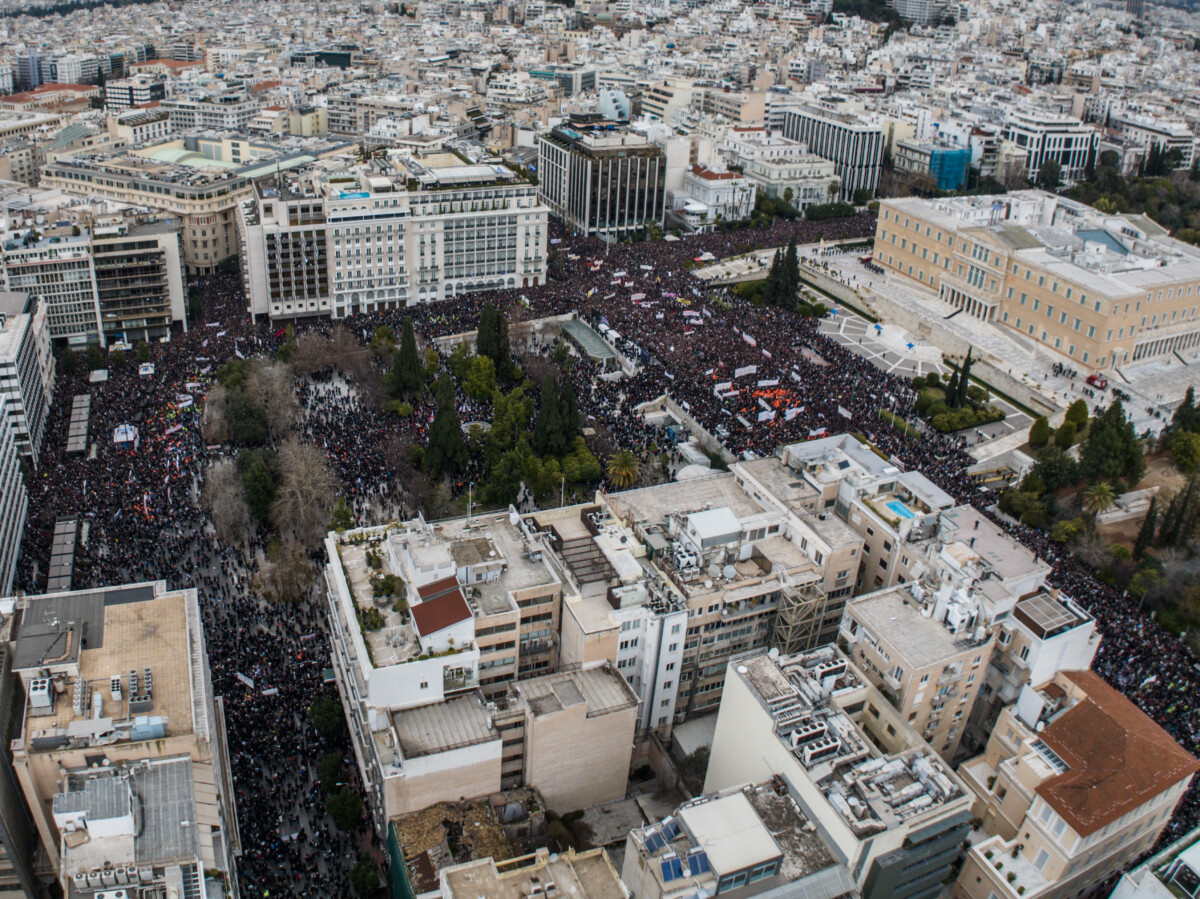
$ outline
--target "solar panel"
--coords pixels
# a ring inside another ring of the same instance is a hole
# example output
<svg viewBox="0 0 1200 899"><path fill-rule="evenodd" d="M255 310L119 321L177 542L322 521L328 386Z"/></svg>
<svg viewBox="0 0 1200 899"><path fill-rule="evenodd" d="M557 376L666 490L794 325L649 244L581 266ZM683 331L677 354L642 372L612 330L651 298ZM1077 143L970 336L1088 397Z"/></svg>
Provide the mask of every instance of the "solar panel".
<svg viewBox="0 0 1200 899"><path fill-rule="evenodd" d="M660 863L661 870L664 883L671 882L682 877L682 863L679 857L673 853L664 857Z"/></svg>
<svg viewBox="0 0 1200 899"><path fill-rule="evenodd" d="M662 831L665 838L669 841L674 840L680 833L680 829L677 821L671 816L667 816L661 823Z"/></svg>
<svg viewBox="0 0 1200 899"><path fill-rule="evenodd" d="M689 852L687 857L688 865L692 875L704 874L710 870L710 863L706 851L702 849L694 849Z"/></svg>
<svg viewBox="0 0 1200 899"><path fill-rule="evenodd" d="M645 846L647 853L653 854L665 846L665 841L661 833L656 829L651 829L647 834L645 840Z"/></svg>

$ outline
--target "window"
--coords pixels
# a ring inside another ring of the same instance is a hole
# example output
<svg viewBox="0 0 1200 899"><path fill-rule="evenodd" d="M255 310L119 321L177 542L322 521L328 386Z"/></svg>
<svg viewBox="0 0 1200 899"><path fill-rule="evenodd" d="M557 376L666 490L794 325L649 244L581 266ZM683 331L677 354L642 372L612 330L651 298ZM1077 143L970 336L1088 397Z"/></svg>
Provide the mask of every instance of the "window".
<svg viewBox="0 0 1200 899"><path fill-rule="evenodd" d="M753 883L766 879L775 875L778 865L777 861L771 861L757 866L751 870L748 882Z"/></svg>

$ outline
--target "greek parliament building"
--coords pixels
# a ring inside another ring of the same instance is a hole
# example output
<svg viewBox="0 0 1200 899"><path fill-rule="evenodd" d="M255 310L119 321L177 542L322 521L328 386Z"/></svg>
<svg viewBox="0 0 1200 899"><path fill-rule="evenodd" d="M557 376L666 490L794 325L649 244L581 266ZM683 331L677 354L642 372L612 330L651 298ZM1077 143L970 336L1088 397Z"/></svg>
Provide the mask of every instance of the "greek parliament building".
<svg viewBox="0 0 1200 899"><path fill-rule="evenodd" d="M335 317L449 298L468 291L535 286L545 282L547 262L547 209L539 203L535 188L498 160L472 163L450 150L422 156L396 152L350 168L320 167L257 181L253 196L238 205L237 224L243 276L251 314L280 318L318 315Z"/></svg>
<svg viewBox="0 0 1200 899"><path fill-rule="evenodd" d="M975 317L1017 330L1025 337L1093 369L1102 370L1200 349L1200 248L1172 239L1162 227L1143 215L1105 214L1092 207L1041 191L1029 190L1000 195L931 200L907 199L884 200L878 217L874 261L915 288L935 293L947 303Z"/></svg>
<svg viewBox="0 0 1200 899"><path fill-rule="evenodd" d="M538 139L539 198L569 226L584 234L595 234L607 240L620 239L653 223L663 224L667 162L662 148L642 135L595 116L572 116L569 124L556 127Z"/></svg>

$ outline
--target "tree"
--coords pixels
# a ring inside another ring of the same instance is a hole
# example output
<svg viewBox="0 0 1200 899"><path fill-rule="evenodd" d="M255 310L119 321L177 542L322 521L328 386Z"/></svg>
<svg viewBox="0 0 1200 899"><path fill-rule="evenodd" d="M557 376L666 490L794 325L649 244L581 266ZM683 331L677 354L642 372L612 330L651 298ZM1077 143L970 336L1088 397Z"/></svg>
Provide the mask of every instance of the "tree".
<svg viewBox="0 0 1200 899"><path fill-rule="evenodd" d="M640 473L640 464L635 454L628 450L621 450L608 459L607 472L610 481L616 489L627 489L636 483Z"/></svg>
<svg viewBox="0 0 1200 899"><path fill-rule="evenodd" d="M1153 544L1154 540L1158 516L1157 505L1157 496L1153 496L1134 543L1133 550L1133 558L1138 561L1143 557L1147 549Z"/></svg>
<svg viewBox="0 0 1200 899"><path fill-rule="evenodd" d="M268 435L268 425L266 409L258 402L240 389L228 391L225 409L229 438L232 443L247 446L257 446L266 443Z"/></svg>
<svg viewBox="0 0 1200 899"><path fill-rule="evenodd" d="M280 439L294 426L299 414L299 406L295 396L292 372L289 366L280 362L258 361L247 374L245 391L263 410L268 434L273 442Z"/></svg>
<svg viewBox="0 0 1200 899"><path fill-rule="evenodd" d="M1085 489L1083 499L1083 508L1095 517L1109 510L1116 504L1116 492L1110 483L1102 481L1091 484Z"/></svg>
<svg viewBox="0 0 1200 899"><path fill-rule="evenodd" d="M423 467L435 477L460 472L467 464L469 455L462 433L456 405L453 384L447 376L443 375L435 383L434 391L437 398L437 407L434 418L429 430L428 444L423 457Z"/></svg>
<svg viewBox="0 0 1200 899"><path fill-rule="evenodd" d="M945 393L945 402L951 408L957 408L960 377L958 369L952 366L952 371Z"/></svg>
<svg viewBox="0 0 1200 899"><path fill-rule="evenodd" d="M101 369L104 363L103 357L97 344L89 344L85 357L89 370L95 371Z"/></svg>
<svg viewBox="0 0 1200 899"><path fill-rule="evenodd" d="M350 872L350 880L355 893L362 899L367 899L376 895L380 886L378 866L369 854L365 852L360 852L358 858Z"/></svg>
<svg viewBox="0 0 1200 899"><path fill-rule="evenodd" d="M497 313L497 352L492 358L495 365L497 374L507 381L512 375L512 353L509 332L509 325L507 316L501 313Z"/></svg>
<svg viewBox="0 0 1200 899"><path fill-rule="evenodd" d="M1041 450L1038 455L1038 461L1033 470L1041 481L1045 490L1051 492L1076 483L1079 478L1078 462L1057 445L1050 445Z"/></svg>
<svg viewBox="0 0 1200 899"><path fill-rule="evenodd" d="M1039 168L1036 181L1038 187L1049 192L1054 192L1060 183L1062 171L1061 163L1055 158L1047 156Z"/></svg>
<svg viewBox="0 0 1200 899"><path fill-rule="evenodd" d="M565 449L565 438L561 416L562 410L559 399L558 380L553 375L547 374L543 381L539 401L539 407L534 429L533 447L539 455L560 455Z"/></svg>
<svg viewBox="0 0 1200 899"><path fill-rule="evenodd" d="M1170 427L1171 431L1200 431L1200 412L1197 408L1194 387L1189 386L1184 399L1176 409L1171 420Z"/></svg>
<svg viewBox="0 0 1200 899"><path fill-rule="evenodd" d="M1074 444L1077 430L1074 421L1065 421L1056 431L1054 437L1056 446L1064 450L1068 449Z"/></svg>
<svg viewBox="0 0 1200 899"><path fill-rule="evenodd" d="M580 432L580 418L577 399L570 379L565 379L559 394L563 432L568 440L573 438Z"/></svg>
<svg viewBox="0 0 1200 899"><path fill-rule="evenodd" d="M836 180L829 183L828 191L831 203L835 201L840 191L841 187L840 183Z"/></svg>
<svg viewBox="0 0 1200 899"><path fill-rule="evenodd" d="M424 382L424 373L421 360L418 354L414 330L411 319L406 318L403 323L400 346L395 359L392 375L393 393L410 396L419 390Z"/></svg>
<svg viewBox="0 0 1200 899"><path fill-rule="evenodd" d="M969 376L971 367L973 363L972 354L973 347L969 347L958 381L955 401L952 405L956 408L963 408L967 403L968 390L970 382Z"/></svg>
<svg viewBox="0 0 1200 899"><path fill-rule="evenodd" d="M202 494L202 502L213 523L218 539L227 544L240 543L248 535L251 521L242 479L233 460L224 460L209 464L207 469Z"/></svg>
<svg viewBox="0 0 1200 899"><path fill-rule="evenodd" d="M1082 429L1087 423L1089 416L1087 402L1081 399L1075 401L1069 406L1065 415L1065 421L1074 423L1077 430Z"/></svg>
<svg viewBox="0 0 1200 899"><path fill-rule="evenodd" d="M1035 449L1043 447L1049 442L1051 435L1051 429L1046 416L1038 416L1030 428L1029 439L1030 446Z"/></svg>
<svg viewBox="0 0 1200 899"><path fill-rule="evenodd" d="M495 306L490 302L485 304L481 310L477 327L476 344L476 354L496 360L500 350L498 319L498 314Z"/></svg>
<svg viewBox="0 0 1200 899"><path fill-rule="evenodd" d="M345 729L345 720L342 707L338 701L322 695L315 698L309 708L309 716L318 734L323 740L332 741L338 738Z"/></svg>
<svg viewBox="0 0 1200 899"><path fill-rule="evenodd" d="M781 251L777 249L774 255L766 280L765 296L768 304L773 305L780 305L783 288L783 259Z"/></svg>
<svg viewBox="0 0 1200 899"><path fill-rule="evenodd" d="M1182 472L1189 473L1195 471L1200 464L1200 434L1190 431L1177 431L1170 437L1169 448L1178 469Z"/></svg>
<svg viewBox="0 0 1200 899"><path fill-rule="evenodd" d="M145 339L138 342L136 349L138 364L144 364L148 362L150 358L150 349Z"/></svg>
<svg viewBox="0 0 1200 899"><path fill-rule="evenodd" d="M354 526L354 518L353 513L346 500L345 497L339 496L333 507L330 525L330 529L341 532L349 529Z"/></svg>
<svg viewBox="0 0 1200 899"><path fill-rule="evenodd" d="M323 793L328 794L333 792L339 787L344 785L348 772L341 755L335 752L330 752L322 755L318 763L318 779Z"/></svg>
<svg viewBox="0 0 1200 899"><path fill-rule="evenodd" d="M281 533L292 533L307 548L317 547L327 532L338 483L323 452L311 444L304 444L292 436L280 448L277 456L278 486L271 508L272 520Z"/></svg>
<svg viewBox="0 0 1200 899"><path fill-rule="evenodd" d="M63 372L68 375L72 375L77 371L78 363L78 358L76 353L72 350L66 349L61 356Z"/></svg>
<svg viewBox="0 0 1200 899"><path fill-rule="evenodd" d="M779 304L785 308L791 308L795 305L796 295L800 285L800 276L797 245L794 236L789 243L783 259L782 278L782 294Z"/></svg>
<svg viewBox="0 0 1200 899"><path fill-rule="evenodd" d="M338 791L328 796L326 800L326 811L336 827L342 831L352 831L358 828L362 821L363 805L361 797L347 785Z"/></svg>
<svg viewBox="0 0 1200 899"><path fill-rule="evenodd" d="M495 364L491 358L477 355L473 357L467 369L466 377L462 378L462 386L464 393L474 399L482 401L492 397L496 387L496 377Z"/></svg>
<svg viewBox="0 0 1200 899"><path fill-rule="evenodd" d="M295 603L303 601L309 597L317 575L316 568L302 545L296 539L288 539L281 543L273 542L268 553L268 562L257 579L257 587L268 601L274 603Z"/></svg>
<svg viewBox="0 0 1200 899"><path fill-rule="evenodd" d="M1082 476L1090 481L1105 479L1122 479L1133 485L1140 480L1145 471L1145 462L1143 453L1132 424L1126 418L1121 401L1117 400L1107 409L1093 420L1081 451L1080 466Z"/></svg>
<svg viewBox="0 0 1200 899"><path fill-rule="evenodd" d="M271 464L274 460L274 454L267 451L242 449L237 455L237 467L241 477L245 500L252 516L264 524L269 524L271 506L275 498L276 485L271 470Z"/></svg>

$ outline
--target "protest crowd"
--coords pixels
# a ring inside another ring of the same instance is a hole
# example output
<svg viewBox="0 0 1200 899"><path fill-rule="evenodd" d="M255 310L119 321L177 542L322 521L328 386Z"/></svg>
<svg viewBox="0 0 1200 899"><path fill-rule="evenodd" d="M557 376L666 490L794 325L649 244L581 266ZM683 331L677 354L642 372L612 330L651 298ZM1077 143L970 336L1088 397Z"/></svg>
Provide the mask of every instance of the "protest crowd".
<svg viewBox="0 0 1200 899"><path fill-rule="evenodd" d="M90 383L84 366L68 374L60 359L56 402L38 469L31 477L29 516L19 574L24 591L43 592L55 518L81 512L82 532L76 555L74 588L161 579L199 591L215 691L225 703L242 844L239 877L246 895L349 896L348 868L363 849L382 857L366 816L358 830L341 834L324 814L315 761L328 750L306 712L317 695L336 695L321 677L329 663L320 598L286 607L267 603L252 586L264 563L267 537L261 531L235 547L218 542L199 502L206 466L229 448L205 445L200 426L204 395L218 369L234 358L272 357L286 339L278 323L249 320L239 277L223 273L200 282L204 318L151 349L152 376L140 374L136 362L109 369L108 383ZM608 433L613 445L650 459L664 446L664 435L633 412L638 405L668 395L734 454L770 455L778 446L826 434L857 431L906 468L919 470L960 501L985 508L996 498L970 478L963 440L953 435L909 439L880 419L881 408L911 420L916 394L909 385L818 333L817 321L784 309L746 303L732 290L703 283L691 271L707 253L719 259L760 248L867 237L875 231L873 215L819 222L779 222L769 227L690 236L680 240L609 245L552 227L549 283L510 291L473 293L441 303L296 324L296 334L327 334L343 326L365 344L385 324L397 335L409 317L422 341L473 331L483 304L491 302L518 322L577 312L584 322L619 333L618 347L639 369L631 377L605 378L600 364L582 356L565 370L572 379L583 425ZM1039 531L1004 524L1016 537L1056 566L1051 579L1095 616L1104 639L1094 667L1194 753L1200 752L1200 723L1190 699L1200 692L1200 672L1189 650ZM397 447L422 441L430 420L427 406L403 419L322 373L296 379L300 438L322 447L360 524L416 512L404 502ZM72 395L91 393L90 452L69 456L65 450ZM1200 823L1196 789L1186 795L1163 838L1170 841ZM137 427L137 445L117 447L109 437L123 424ZM548 355L551 344L530 329L523 351ZM487 409L459 396L462 421L487 416ZM356 767L347 745L342 747L351 773Z"/></svg>

